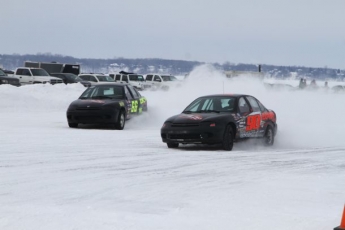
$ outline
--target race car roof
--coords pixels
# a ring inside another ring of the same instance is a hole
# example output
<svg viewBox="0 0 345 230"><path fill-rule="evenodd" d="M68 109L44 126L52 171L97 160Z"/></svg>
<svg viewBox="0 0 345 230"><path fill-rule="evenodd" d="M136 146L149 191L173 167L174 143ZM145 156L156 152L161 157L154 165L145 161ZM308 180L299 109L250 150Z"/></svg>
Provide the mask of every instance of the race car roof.
<svg viewBox="0 0 345 230"><path fill-rule="evenodd" d="M200 96L203 97L222 97L227 96L234 97L249 96L251 95L241 94L212 94L214 95L210 95Z"/></svg>

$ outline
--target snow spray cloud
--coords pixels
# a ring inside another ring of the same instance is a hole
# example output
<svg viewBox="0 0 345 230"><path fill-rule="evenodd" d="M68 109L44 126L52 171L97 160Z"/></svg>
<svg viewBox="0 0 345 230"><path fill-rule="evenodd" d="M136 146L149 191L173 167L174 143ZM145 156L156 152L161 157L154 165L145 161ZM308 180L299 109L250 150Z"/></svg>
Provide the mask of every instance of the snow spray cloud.
<svg viewBox="0 0 345 230"><path fill-rule="evenodd" d="M180 87L164 92L160 91L152 92L142 92L148 98L149 106L149 118L147 117L145 124L150 126L161 127L165 119L181 112L193 100L203 95L224 93L229 94L247 94L252 95L257 98L269 109L273 109L277 114L278 132L274 148L307 148L337 146L345 146L345 140L342 135L345 128L345 123L341 122L345 109L343 102L345 99L345 95L322 91L306 91L296 90L292 91L287 89L270 90L265 87L263 80L255 77L245 76L229 79L221 72L217 70L211 65L203 65L195 68L186 79L182 81Z"/></svg>

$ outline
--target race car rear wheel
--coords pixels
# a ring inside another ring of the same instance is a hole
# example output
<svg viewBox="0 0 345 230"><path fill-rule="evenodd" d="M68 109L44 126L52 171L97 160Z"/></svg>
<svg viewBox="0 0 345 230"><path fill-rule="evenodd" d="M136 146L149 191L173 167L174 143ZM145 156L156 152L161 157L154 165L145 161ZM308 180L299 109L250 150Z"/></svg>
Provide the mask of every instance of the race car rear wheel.
<svg viewBox="0 0 345 230"><path fill-rule="evenodd" d="M168 148L178 148L179 144L180 143L167 143Z"/></svg>
<svg viewBox="0 0 345 230"><path fill-rule="evenodd" d="M123 130L125 126L125 113L122 109L119 113L118 119L116 123L115 124L115 128L119 130Z"/></svg>
<svg viewBox="0 0 345 230"><path fill-rule="evenodd" d="M228 124L225 129L224 135L223 138L222 146L224 150L231 151L233 147L233 129L231 125L229 124Z"/></svg>
<svg viewBox="0 0 345 230"><path fill-rule="evenodd" d="M267 146L272 146L274 143L274 131L272 127L270 126L268 126L266 130L266 132L264 138L264 145Z"/></svg>

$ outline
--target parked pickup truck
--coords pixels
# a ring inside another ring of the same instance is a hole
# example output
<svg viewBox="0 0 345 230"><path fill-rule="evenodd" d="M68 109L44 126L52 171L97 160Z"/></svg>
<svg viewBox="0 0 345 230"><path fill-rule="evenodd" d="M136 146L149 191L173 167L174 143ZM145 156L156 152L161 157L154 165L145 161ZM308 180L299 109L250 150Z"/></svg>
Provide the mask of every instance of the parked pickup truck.
<svg viewBox="0 0 345 230"><path fill-rule="evenodd" d="M59 78L50 76L47 71L41 68L40 68L21 67L16 69L13 75L13 77L18 78L21 84L21 85L32 84L42 84L48 83L52 84L63 83L63 80Z"/></svg>
<svg viewBox="0 0 345 230"><path fill-rule="evenodd" d="M147 75L146 76L144 86L145 89L158 90L163 90L165 91L170 89L168 88L176 87L180 85L180 81L174 76L170 75L150 74L149 74Z"/></svg>
<svg viewBox="0 0 345 230"><path fill-rule="evenodd" d="M117 82L124 83L128 83L138 90L142 90L144 89L145 81L144 76L139 74L131 73L123 71L122 71L118 73L120 74L110 74L110 78L111 77Z"/></svg>

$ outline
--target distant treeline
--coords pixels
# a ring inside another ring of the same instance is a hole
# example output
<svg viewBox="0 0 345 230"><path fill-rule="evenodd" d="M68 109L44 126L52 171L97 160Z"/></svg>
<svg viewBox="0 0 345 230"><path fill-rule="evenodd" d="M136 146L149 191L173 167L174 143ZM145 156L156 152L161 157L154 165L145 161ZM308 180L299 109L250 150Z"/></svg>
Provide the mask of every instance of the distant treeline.
<svg viewBox="0 0 345 230"><path fill-rule="evenodd" d="M204 62L177 60L173 60L154 58L131 59L125 58L102 59L84 58L77 58L55 54L45 53L43 54L39 53L34 55L27 54L25 55L13 54L9 55L5 54L0 56L0 64L4 69L13 70L18 67L23 66L25 61L46 62L53 62L75 64L80 64L82 72L105 73L111 73L118 72L122 70L134 72L141 74L152 73L167 73L175 75L187 74L193 70L196 66L204 64ZM261 71L265 73L268 76L282 78L287 78L293 76L300 76L317 79L336 78L343 80L345 72L344 70L327 68L317 68L298 66L280 66L261 64ZM222 64L218 63L212 63L215 67L221 71L258 71L258 64L236 64L228 62Z"/></svg>

